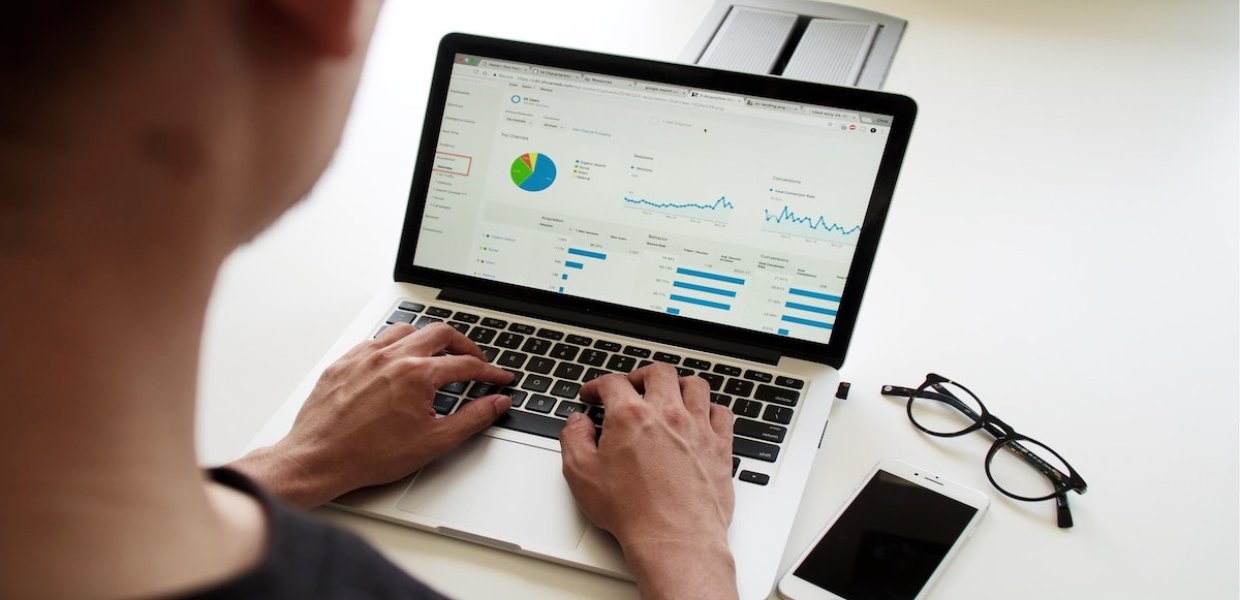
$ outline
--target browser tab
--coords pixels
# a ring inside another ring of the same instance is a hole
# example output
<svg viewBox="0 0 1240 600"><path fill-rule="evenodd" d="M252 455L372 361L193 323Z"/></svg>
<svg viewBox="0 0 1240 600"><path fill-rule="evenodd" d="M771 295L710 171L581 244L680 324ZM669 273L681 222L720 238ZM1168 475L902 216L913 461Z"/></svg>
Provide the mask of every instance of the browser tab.
<svg viewBox="0 0 1240 600"><path fill-rule="evenodd" d="M806 109L808 113L814 116L819 116L837 120L858 121L859 114L814 106L808 106Z"/></svg>
<svg viewBox="0 0 1240 600"><path fill-rule="evenodd" d="M483 59L478 66L499 71L520 72L530 72L530 66L500 61L487 60Z"/></svg>
<svg viewBox="0 0 1240 600"><path fill-rule="evenodd" d="M680 96L685 96L687 92L684 88L643 82L638 84L637 89L642 91Z"/></svg>
<svg viewBox="0 0 1240 600"><path fill-rule="evenodd" d="M782 102L757 98L748 98L744 101L747 106L789 113L804 113L803 105Z"/></svg>
<svg viewBox="0 0 1240 600"><path fill-rule="evenodd" d="M736 103L744 103L745 97L706 90L693 89L689 93L690 97L700 99L718 101Z"/></svg>
<svg viewBox="0 0 1240 600"><path fill-rule="evenodd" d="M581 80L582 76L579 72L567 71L542 67L536 67L531 69L531 74L547 77L565 80Z"/></svg>

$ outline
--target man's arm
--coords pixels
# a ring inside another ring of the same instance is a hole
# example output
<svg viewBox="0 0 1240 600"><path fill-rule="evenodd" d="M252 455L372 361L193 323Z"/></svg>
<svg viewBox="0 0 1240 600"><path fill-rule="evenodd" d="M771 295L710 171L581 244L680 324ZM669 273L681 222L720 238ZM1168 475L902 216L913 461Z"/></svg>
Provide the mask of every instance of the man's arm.
<svg viewBox="0 0 1240 600"><path fill-rule="evenodd" d="M735 564L726 539L734 505L734 492L731 477L732 416L729 410L709 402L708 383L697 377L679 378L672 367L656 363L626 376L610 375L585 384L580 392L585 400L604 403L606 414L602 435L597 439L591 419L575 413L561 434L565 477L581 509L595 523L618 539L644 598L736 598Z"/></svg>
<svg viewBox="0 0 1240 600"><path fill-rule="evenodd" d="M467 403L450 416L437 418L431 403L436 389L450 382L478 380L502 384L511 381L511 374L486 363L478 347L452 328L440 323L417 330L407 324L390 325L375 339L361 343L327 368L299 413L289 434L274 446L258 449L227 466L254 479L284 502L302 508L315 507L353 489L395 481L419 469L488 426L512 406L507 396L489 395Z"/></svg>

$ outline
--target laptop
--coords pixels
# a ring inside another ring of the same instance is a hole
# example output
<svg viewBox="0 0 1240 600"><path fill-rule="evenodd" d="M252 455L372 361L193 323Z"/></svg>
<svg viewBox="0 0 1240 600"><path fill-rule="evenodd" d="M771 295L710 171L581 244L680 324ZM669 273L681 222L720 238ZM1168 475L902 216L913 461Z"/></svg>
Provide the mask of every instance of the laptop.
<svg viewBox="0 0 1240 600"><path fill-rule="evenodd" d="M283 437L323 368L351 347L393 323L448 323L479 345L490 361L518 375L507 389L468 381L443 387L434 397L435 410L445 416L473 398L498 391L512 395L514 408L487 431L423 470L396 483L352 492L331 504L344 510L617 577L631 578L615 540L581 516L562 477L558 435L568 415L581 410L602 425L606 414L577 397L584 381L662 361L710 383L712 401L734 411L735 516L729 533L742 598L768 597L830 412L838 380L915 116L914 101L894 95L451 33L440 44L393 280L384 286L250 445L267 446Z"/></svg>

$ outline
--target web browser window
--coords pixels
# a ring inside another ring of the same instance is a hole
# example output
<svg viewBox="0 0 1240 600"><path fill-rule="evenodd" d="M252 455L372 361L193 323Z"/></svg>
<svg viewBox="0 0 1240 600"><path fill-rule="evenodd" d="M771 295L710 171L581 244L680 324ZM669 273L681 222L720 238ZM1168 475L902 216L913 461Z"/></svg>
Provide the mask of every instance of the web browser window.
<svg viewBox="0 0 1240 600"><path fill-rule="evenodd" d="M458 54L454 65L414 262L424 267L822 343L828 342L890 128L890 116L564 70Z"/></svg>

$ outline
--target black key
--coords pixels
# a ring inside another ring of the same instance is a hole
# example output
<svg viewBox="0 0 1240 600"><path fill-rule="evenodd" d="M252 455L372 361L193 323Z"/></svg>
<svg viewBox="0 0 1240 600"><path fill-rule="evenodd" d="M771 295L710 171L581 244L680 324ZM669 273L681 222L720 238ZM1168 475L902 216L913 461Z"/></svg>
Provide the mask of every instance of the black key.
<svg viewBox="0 0 1240 600"><path fill-rule="evenodd" d="M558 365L555 370L554 375L558 378L575 381L580 378L586 367L579 364L564 362Z"/></svg>
<svg viewBox="0 0 1240 600"><path fill-rule="evenodd" d="M528 335L533 334L536 330L534 327L526 324L518 323L513 323L508 326L509 331L524 335Z"/></svg>
<svg viewBox="0 0 1240 600"><path fill-rule="evenodd" d="M764 420L778 423L787 424L791 421L793 413L793 409L786 407L772 404L767 406L762 417Z"/></svg>
<svg viewBox="0 0 1240 600"><path fill-rule="evenodd" d="M741 379L729 378L724 388L724 392L740 396L749 396L754 388L754 383L751 381Z"/></svg>
<svg viewBox="0 0 1240 600"><path fill-rule="evenodd" d="M586 405L576 402L562 401L554 413L557 417L567 418L572 414L576 412L586 412Z"/></svg>
<svg viewBox="0 0 1240 600"><path fill-rule="evenodd" d="M579 354L578 362L590 366L602 366L606 361L608 354L600 350L586 349Z"/></svg>
<svg viewBox="0 0 1240 600"><path fill-rule="evenodd" d="M593 342L592 338L587 337L579 335L571 334L567 336L565 341L571 344L588 347Z"/></svg>
<svg viewBox="0 0 1240 600"><path fill-rule="evenodd" d="M451 310L439 307L431 307L426 309L426 314L434 317L445 318L449 317L453 314Z"/></svg>
<svg viewBox="0 0 1240 600"><path fill-rule="evenodd" d="M653 353L653 360L661 362L664 362L675 365L680 363L681 357L677 355L661 351Z"/></svg>
<svg viewBox="0 0 1240 600"><path fill-rule="evenodd" d="M706 370L711 368L711 362L693 358L685 358L683 364L683 366L688 368L700 370Z"/></svg>
<svg viewBox="0 0 1240 600"><path fill-rule="evenodd" d="M501 386L495 384L484 382L475 382L466 395L470 398L477 398L491 394L498 393Z"/></svg>
<svg viewBox="0 0 1240 600"><path fill-rule="evenodd" d="M726 407L730 406L732 401L732 397L723 394L715 393L711 393L710 398L711 402Z"/></svg>
<svg viewBox="0 0 1240 600"><path fill-rule="evenodd" d="M556 382L549 392L554 395L566 398L573 398L577 396L581 386L582 385L574 382L561 380Z"/></svg>
<svg viewBox="0 0 1240 600"><path fill-rule="evenodd" d="M529 400L525 408L528 410L544 413L549 413L554 407L557 401L553 398L547 396L535 394Z"/></svg>
<svg viewBox="0 0 1240 600"><path fill-rule="evenodd" d="M762 383L770 383L773 379L773 374L751 370L746 370L744 374L744 378L750 380Z"/></svg>
<svg viewBox="0 0 1240 600"><path fill-rule="evenodd" d="M421 312L426 307L422 304L413 302L409 302L405 301L407 302L402 302L398 305L398 309L403 311L416 312Z"/></svg>
<svg viewBox="0 0 1240 600"><path fill-rule="evenodd" d="M471 324L476 323L480 320L479 316L474 314L463 312L458 312L452 317L455 319L462 322Z"/></svg>
<svg viewBox="0 0 1240 600"><path fill-rule="evenodd" d="M484 327L474 327L469 333L467 337L472 341L478 344L490 344L496 336L498 332L496 330Z"/></svg>
<svg viewBox="0 0 1240 600"><path fill-rule="evenodd" d="M518 348L525 337L521 335L509 332L504 332L499 335L495 341L495 345L505 348L514 349Z"/></svg>
<svg viewBox="0 0 1240 600"><path fill-rule="evenodd" d="M468 382L461 381L463 382L458 382L450 383L441 387L439 391L455 394L460 394L464 392L468 386Z"/></svg>
<svg viewBox="0 0 1240 600"><path fill-rule="evenodd" d="M518 352L509 350L508 351L504 351L497 362L497 364L503 367L508 367L514 369L521 369L529 355Z"/></svg>
<svg viewBox="0 0 1240 600"><path fill-rule="evenodd" d="M649 349L633 346L625 346L622 352L626 355L641 358L646 358L650 357L651 353Z"/></svg>
<svg viewBox="0 0 1240 600"><path fill-rule="evenodd" d="M507 386L513 387L518 386L525 374L522 372L509 369L503 369L513 375L513 380Z"/></svg>
<svg viewBox="0 0 1240 600"><path fill-rule="evenodd" d="M500 349L490 346L480 346L480 349L486 358L487 362L493 362L500 352Z"/></svg>
<svg viewBox="0 0 1240 600"><path fill-rule="evenodd" d="M619 352L623 346L619 343L602 340L599 340L594 343L594 348L610 352Z"/></svg>
<svg viewBox="0 0 1240 600"><path fill-rule="evenodd" d="M555 361L551 359L543 357L532 357L527 364L525 369L532 372L545 375L550 373L555 365Z"/></svg>
<svg viewBox="0 0 1240 600"><path fill-rule="evenodd" d="M741 376L742 370L738 367L722 364L716 364L712 370L716 373L733 377Z"/></svg>
<svg viewBox="0 0 1240 600"><path fill-rule="evenodd" d="M449 414L455 406L457 402L457 398L446 394L438 393L434 395L433 405L434 409L438 414L445 415Z"/></svg>
<svg viewBox="0 0 1240 600"><path fill-rule="evenodd" d="M530 413L522 411L510 411L504 416L499 418L493 425L500 427L532 434L558 440L560 431L567 424L565 420Z"/></svg>
<svg viewBox="0 0 1240 600"><path fill-rule="evenodd" d="M401 322L406 323L412 323L416 317L416 315L410 312L398 310L393 312L391 316L387 319L387 323L390 324Z"/></svg>
<svg viewBox="0 0 1240 600"><path fill-rule="evenodd" d="M544 375L530 375L526 377L521 385L521 388L535 392L546 392L552 383L552 378Z"/></svg>
<svg viewBox="0 0 1240 600"><path fill-rule="evenodd" d="M508 322L503 320L490 317L486 317L482 319L481 324L486 327L498 329L503 329L508 326Z"/></svg>
<svg viewBox="0 0 1240 600"><path fill-rule="evenodd" d="M743 438L733 437L733 454L748 458L769 462L773 462L777 459L780 448L777 446Z"/></svg>
<svg viewBox="0 0 1240 600"><path fill-rule="evenodd" d="M712 391L720 391L724 383L724 377L721 375L703 372L697 375L708 382Z"/></svg>
<svg viewBox="0 0 1240 600"><path fill-rule="evenodd" d="M420 329L434 323L442 322L442 319L435 318L428 316L422 316L416 321L415 326Z"/></svg>
<svg viewBox="0 0 1240 600"><path fill-rule="evenodd" d="M775 443L783 443L787 429L781 426L743 418L737 418L734 423L734 431L736 434L763 440ZM783 408L771 406L767 408Z"/></svg>
<svg viewBox="0 0 1240 600"><path fill-rule="evenodd" d="M632 371L636 363L636 359L627 356L616 354L617 355L612 355L606 366L609 370L626 373Z"/></svg>
<svg viewBox="0 0 1240 600"><path fill-rule="evenodd" d="M767 485L769 482L769 475L754 472L746 470L741 471L739 480L760 485Z"/></svg>
<svg viewBox="0 0 1240 600"><path fill-rule="evenodd" d="M638 363L637 368L639 369L650 365L653 364L653 361L646 359L647 360L642 360Z"/></svg>
<svg viewBox="0 0 1240 600"><path fill-rule="evenodd" d="M589 368L586 372L582 379L583 382L588 382L599 377L610 374L611 372L606 370L595 368Z"/></svg>
<svg viewBox="0 0 1240 600"><path fill-rule="evenodd" d="M549 355L558 359L570 361L575 359L580 349L576 346L563 343L556 343L553 347Z"/></svg>
<svg viewBox="0 0 1240 600"><path fill-rule="evenodd" d="M739 466L740 460L739 458L734 456L733 459L732 475L735 476L738 468Z"/></svg>
<svg viewBox="0 0 1240 600"><path fill-rule="evenodd" d="M754 398L759 400L781 404L788 406L795 406L800 396L799 392L764 384L759 384L755 393Z"/></svg>
<svg viewBox="0 0 1240 600"><path fill-rule="evenodd" d="M528 338L522 348L523 351L535 354L544 355L551 346L551 342L544 339L534 338Z"/></svg>
<svg viewBox="0 0 1240 600"><path fill-rule="evenodd" d="M591 419L595 425L601 427L603 423L605 412L603 407L598 405L592 405L587 410L587 414Z"/></svg>
<svg viewBox="0 0 1240 600"><path fill-rule="evenodd" d="M680 377L686 377L694 375L695 372L691 369L683 367L676 367L677 372Z"/></svg>
<svg viewBox="0 0 1240 600"><path fill-rule="evenodd" d="M795 389L801 389L805 386L803 380L782 376L775 377L775 384L779 386Z"/></svg>
<svg viewBox="0 0 1240 600"><path fill-rule="evenodd" d="M460 322L456 322L454 321L447 324L462 334L466 334L470 329L470 325Z"/></svg>
<svg viewBox="0 0 1240 600"><path fill-rule="evenodd" d="M499 393L509 396L512 402L512 407L520 407L528 395L526 391L521 390L510 387L504 387Z"/></svg>
<svg viewBox="0 0 1240 600"><path fill-rule="evenodd" d="M545 328L537 330L537 336L544 339L556 341L563 339L565 334L562 332Z"/></svg>
<svg viewBox="0 0 1240 600"><path fill-rule="evenodd" d="M733 412L738 415L754 418L759 416L761 409L761 404L754 401L741 399L736 401L735 405L733 407Z"/></svg>

